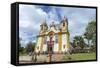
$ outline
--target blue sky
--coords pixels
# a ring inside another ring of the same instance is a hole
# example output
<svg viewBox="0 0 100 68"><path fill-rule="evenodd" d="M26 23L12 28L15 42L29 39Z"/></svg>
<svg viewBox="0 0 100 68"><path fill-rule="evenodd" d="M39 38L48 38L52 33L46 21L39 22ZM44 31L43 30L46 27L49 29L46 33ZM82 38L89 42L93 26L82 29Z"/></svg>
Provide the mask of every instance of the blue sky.
<svg viewBox="0 0 100 68"><path fill-rule="evenodd" d="M40 24L45 20L46 20L48 25L50 25L54 20L55 24L59 24L60 22L63 18L65 15L68 18L69 26L68 26L70 34L70 41L72 41L74 36L78 35L82 35L85 31L85 29L88 23L89 22L93 20L96 20L96 10L92 8L93 9L89 8L82 8L68 7L48 6L31 5L22 5L22 3L19 7L19 37L22 38L21 44L23 45L21 46L26 46L26 45L29 41L36 42L36 35L38 35L40 28Z"/></svg>

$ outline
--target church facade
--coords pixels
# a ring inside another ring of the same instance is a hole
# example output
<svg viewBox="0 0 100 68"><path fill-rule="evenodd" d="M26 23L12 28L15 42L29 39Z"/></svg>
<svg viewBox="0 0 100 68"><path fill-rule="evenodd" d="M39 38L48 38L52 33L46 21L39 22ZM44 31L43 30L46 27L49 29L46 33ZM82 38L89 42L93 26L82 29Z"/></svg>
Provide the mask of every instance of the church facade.
<svg viewBox="0 0 100 68"><path fill-rule="evenodd" d="M68 51L69 47L69 34L70 36L68 29L68 20L65 16L64 19L59 22L59 25L54 24L54 22L52 22L52 23L49 27L46 22L45 20L40 26L40 31L38 36L37 34L37 37L35 51L41 53L46 53L50 52L55 53L64 53Z"/></svg>

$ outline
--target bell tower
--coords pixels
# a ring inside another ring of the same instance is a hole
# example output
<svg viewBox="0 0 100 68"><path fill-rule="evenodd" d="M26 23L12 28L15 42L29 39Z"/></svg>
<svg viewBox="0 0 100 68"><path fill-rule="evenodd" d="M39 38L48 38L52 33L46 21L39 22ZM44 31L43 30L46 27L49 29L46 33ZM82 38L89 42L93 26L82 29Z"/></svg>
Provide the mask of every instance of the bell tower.
<svg viewBox="0 0 100 68"><path fill-rule="evenodd" d="M61 32L67 32L68 30L68 20L64 15L64 19L61 21L60 28Z"/></svg>
<svg viewBox="0 0 100 68"><path fill-rule="evenodd" d="M60 47L62 52L67 52L69 48L69 37L68 24L68 19L64 16L63 20L60 22L60 32L62 33L61 36L61 41L60 39L61 43L61 47Z"/></svg>
<svg viewBox="0 0 100 68"><path fill-rule="evenodd" d="M42 34L45 33L48 29L48 25L47 27L46 19L40 26L40 33L38 34Z"/></svg>

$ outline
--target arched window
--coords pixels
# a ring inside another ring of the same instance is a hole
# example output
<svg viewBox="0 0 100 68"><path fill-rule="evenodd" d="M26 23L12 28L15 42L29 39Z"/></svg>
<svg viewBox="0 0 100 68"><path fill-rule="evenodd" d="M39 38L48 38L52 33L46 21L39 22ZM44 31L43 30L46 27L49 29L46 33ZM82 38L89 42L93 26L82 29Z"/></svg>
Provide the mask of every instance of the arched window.
<svg viewBox="0 0 100 68"><path fill-rule="evenodd" d="M47 37L45 35L44 39L44 43L45 45L47 41Z"/></svg>
<svg viewBox="0 0 100 68"><path fill-rule="evenodd" d="M65 22L64 21L63 26L65 26Z"/></svg>
<svg viewBox="0 0 100 68"><path fill-rule="evenodd" d="M55 42L58 43L58 36L56 34L55 38Z"/></svg>
<svg viewBox="0 0 100 68"><path fill-rule="evenodd" d="M66 46L64 43L63 47L65 50L65 46Z"/></svg>
<svg viewBox="0 0 100 68"><path fill-rule="evenodd" d="M43 26L41 24L41 30L43 30Z"/></svg>

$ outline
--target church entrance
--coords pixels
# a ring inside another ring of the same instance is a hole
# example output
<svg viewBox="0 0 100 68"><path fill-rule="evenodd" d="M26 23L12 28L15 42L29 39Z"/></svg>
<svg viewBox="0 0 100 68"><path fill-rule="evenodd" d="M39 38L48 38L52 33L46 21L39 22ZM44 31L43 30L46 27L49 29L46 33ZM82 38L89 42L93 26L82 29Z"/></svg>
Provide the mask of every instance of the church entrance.
<svg viewBox="0 0 100 68"><path fill-rule="evenodd" d="M53 39L53 35L50 35L49 38L50 39L47 43L48 47L47 45L47 52L49 53L53 53L53 47L54 43Z"/></svg>

